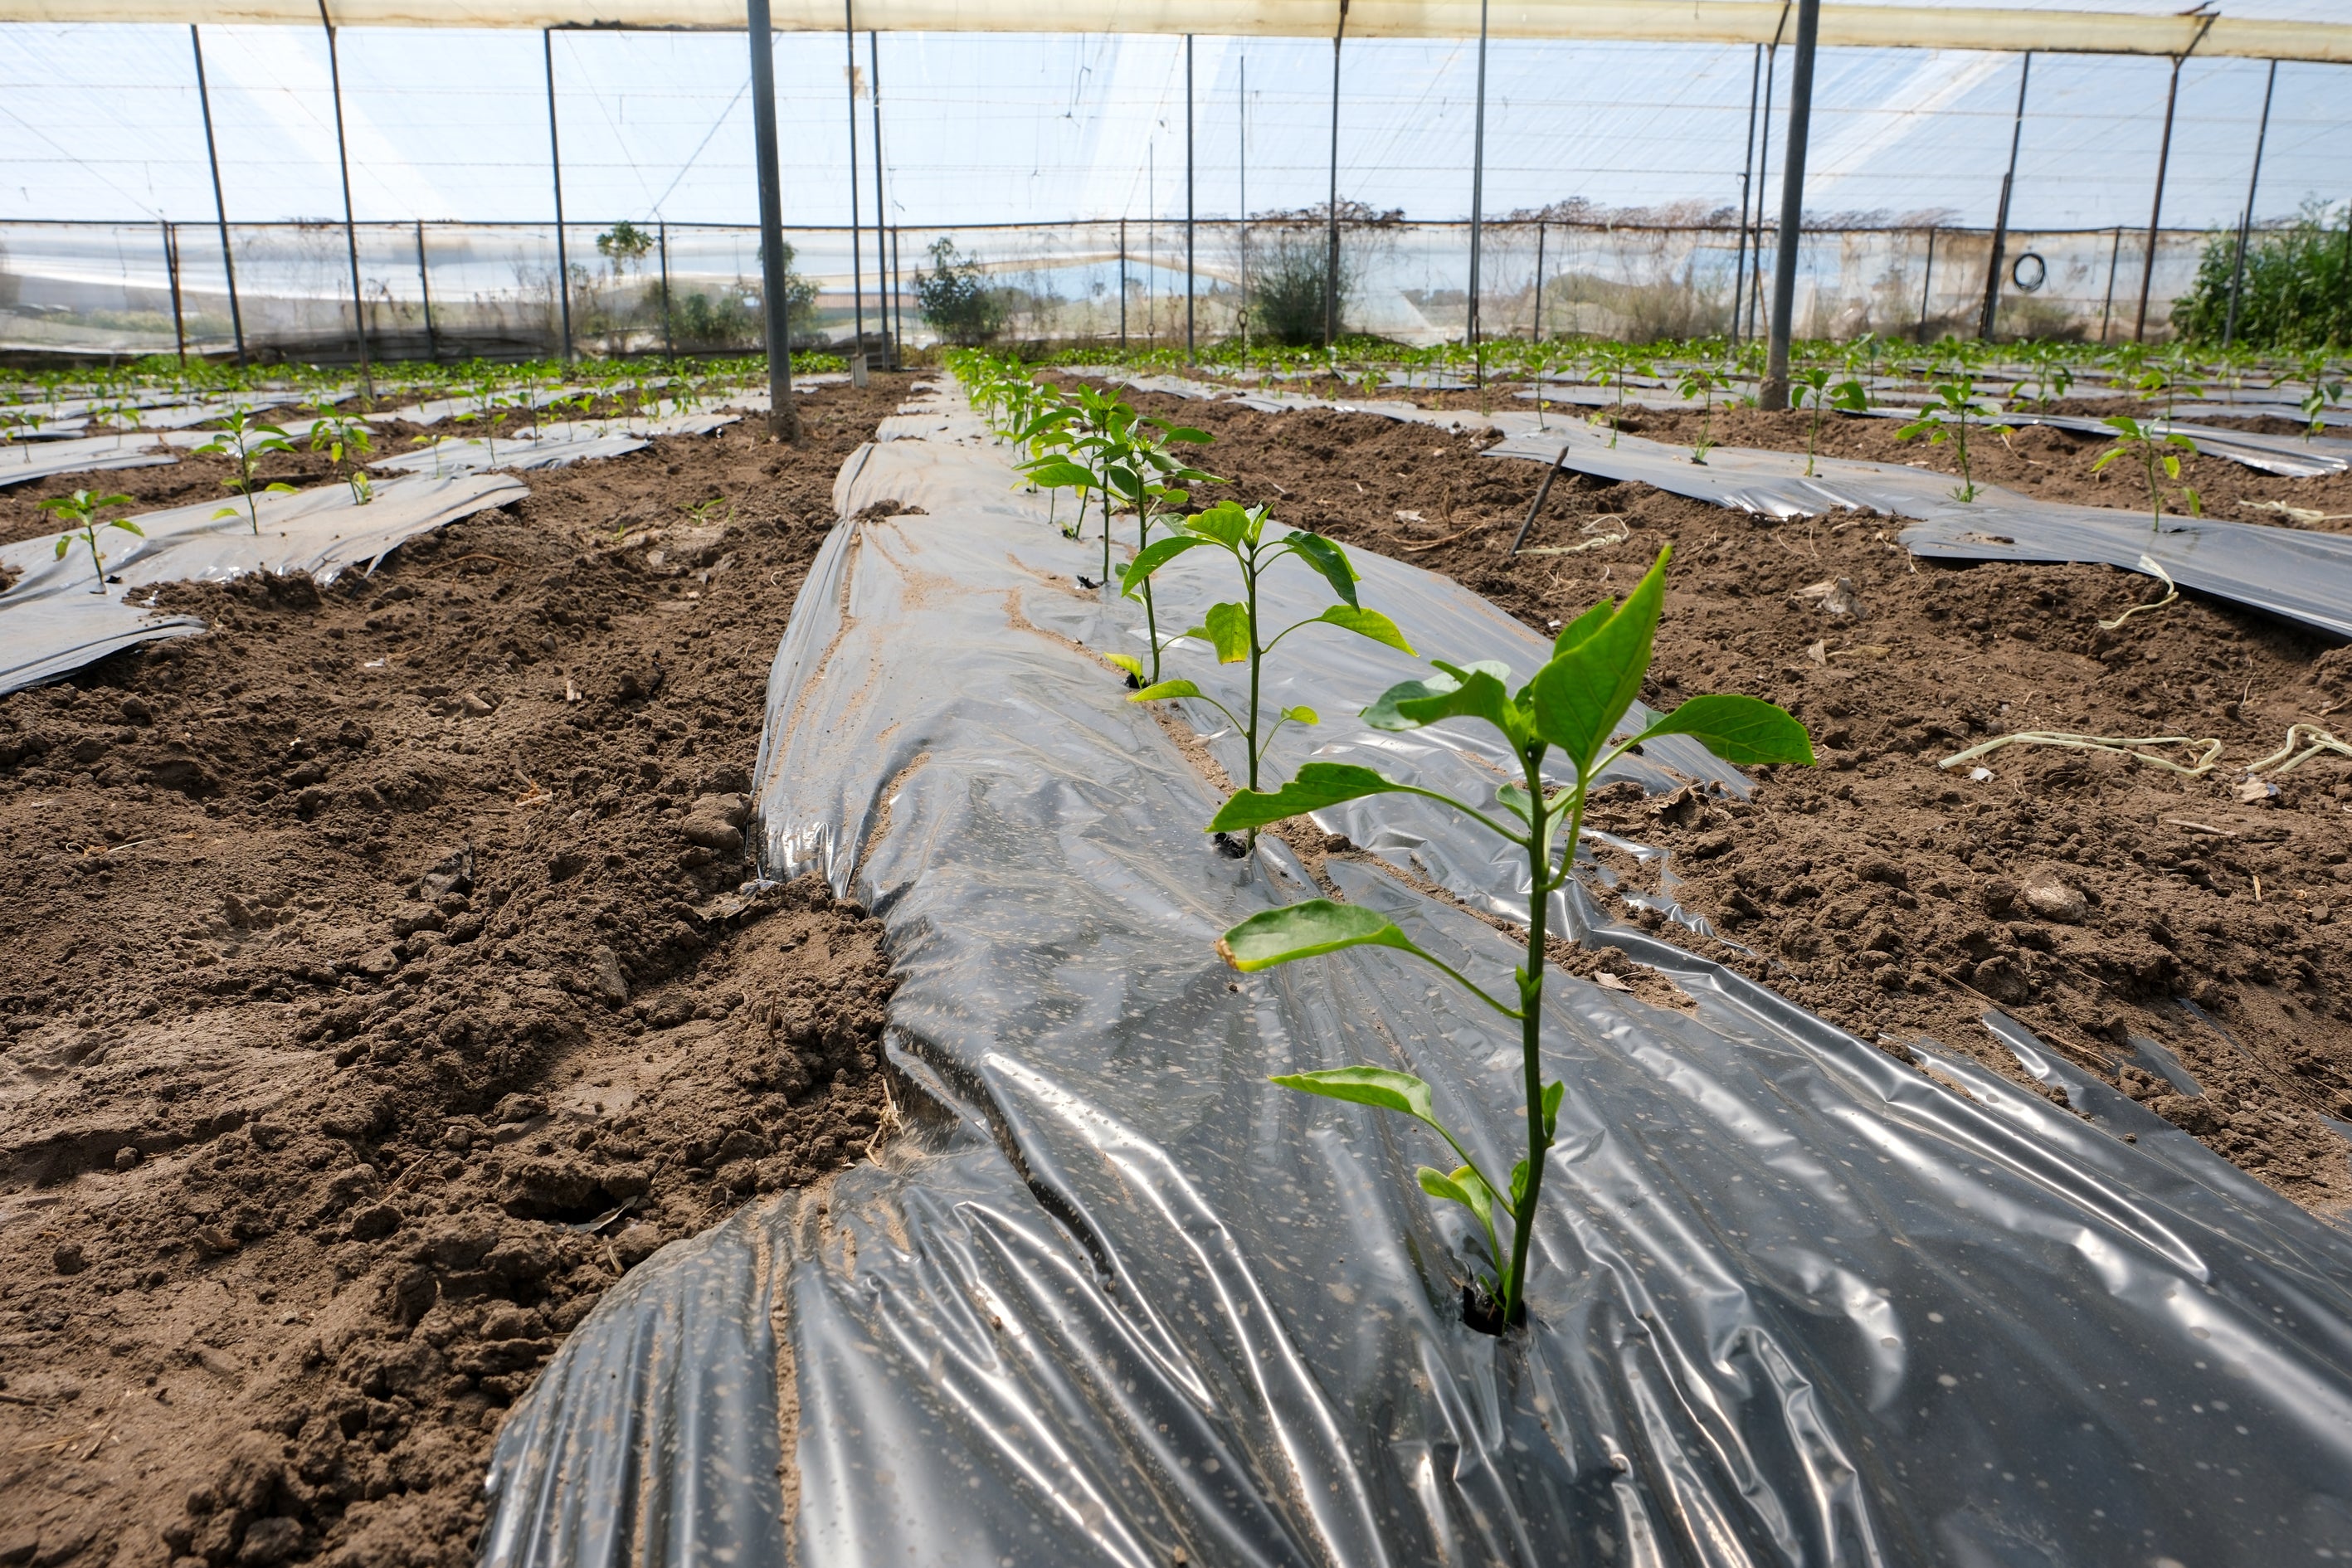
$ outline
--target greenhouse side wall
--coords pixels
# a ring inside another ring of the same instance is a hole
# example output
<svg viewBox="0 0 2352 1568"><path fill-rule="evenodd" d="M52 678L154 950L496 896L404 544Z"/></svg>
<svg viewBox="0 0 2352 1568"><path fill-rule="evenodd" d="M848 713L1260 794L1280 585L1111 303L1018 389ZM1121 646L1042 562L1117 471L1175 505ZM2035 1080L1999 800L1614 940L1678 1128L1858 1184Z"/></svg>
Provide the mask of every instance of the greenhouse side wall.
<svg viewBox="0 0 2352 1568"><path fill-rule="evenodd" d="M566 302L553 224L359 224L229 225L226 259L215 224L0 223L0 354L21 360L235 353L240 326L247 355L266 361L347 362L356 358L350 246L355 240L368 353L377 360L520 359L562 353ZM900 336L915 348L941 341L921 309L918 278L945 260L978 285L987 307L966 334L1005 342L1182 346L1189 321L1193 341L1318 336L1328 248L1322 221L1307 217L1192 225L1173 221L914 228L856 236L843 228L787 229L795 343L837 348ZM1511 220L1484 226L1480 325L1486 338L1587 336L1638 341L1762 331L1773 229L1647 227ZM764 338L759 240L752 226L568 224L562 240L572 350L583 354L757 353ZM1977 330L1993 236L1981 228L1808 229L1801 248L1795 318L1800 335L1847 339L1864 333L1925 342ZM2010 232L1996 335L2119 342L2133 336L2148 244L2144 230ZM1468 317L1468 225L1376 219L1341 224L1342 326L1419 347L1463 338ZM2161 231L2148 289L2147 337L2168 338L2173 300L2191 289L2207 234Z"/></svg>

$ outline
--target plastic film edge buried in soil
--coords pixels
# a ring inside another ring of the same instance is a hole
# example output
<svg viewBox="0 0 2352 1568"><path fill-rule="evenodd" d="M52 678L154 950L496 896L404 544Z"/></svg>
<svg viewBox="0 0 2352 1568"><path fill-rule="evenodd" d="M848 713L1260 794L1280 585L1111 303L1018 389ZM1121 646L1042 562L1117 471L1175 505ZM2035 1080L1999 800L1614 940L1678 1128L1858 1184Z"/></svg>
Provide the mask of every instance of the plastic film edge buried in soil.
<svg viewBox="0 0 2352 1568"><path fill-rule="evenodd" d="M1675 983L1690 1005L1663 1008L1571 978L1547 987L1547 1068L1569 1081L1521 1332L1497 1341L1462 1323L1470 1230L1413 1192L1410 1169L1436 1152L1395 1122L1276 1090L1266 1073L1374 1060L1417 1071L1484 1161L1511 1137L1516 1041L1385 950L1237 978L1209 945L1234 919L1315 890L1281 840L1228 859L1201 834L1217 794L1094 653L1132 647L1138 618L1071 581L1083 563L984 448L903 439L862 451L837 491L845 517L812 571L776 660L759 782L771 874L814 866L875 911L898 979L887 1030L893 1065L933 1102L917 1131L813 1196L779 1194L656 1257L579 1327L499 1438L487 1564L973 1563L1347 1563L2281 1562L2352 1545L2352 1242L1997 1021L1999 1037L2069 1090L2076 1110L1942 1057L1940 1082L1656 935L1611 924L1571 886L1581 926ZM1365 594L1438 656L1517 658L1538 640L1451 583L1360 554ZM1500 983L1515 957L1507 937L1361 858L1333 857L1324 873L1473 976ZM1376 852L1499 915L1513 889L1434 808ZM1300 637L1282 668L1331 715L1351 710L1405 661L1355 639ZM799 1514L782 1517L779 1355L769 1323L789 1336ZM1363 760L1386 741L1333 719L1321 754ZM1393 772L1479 766L1444 746L1380 759Z"/></svg>

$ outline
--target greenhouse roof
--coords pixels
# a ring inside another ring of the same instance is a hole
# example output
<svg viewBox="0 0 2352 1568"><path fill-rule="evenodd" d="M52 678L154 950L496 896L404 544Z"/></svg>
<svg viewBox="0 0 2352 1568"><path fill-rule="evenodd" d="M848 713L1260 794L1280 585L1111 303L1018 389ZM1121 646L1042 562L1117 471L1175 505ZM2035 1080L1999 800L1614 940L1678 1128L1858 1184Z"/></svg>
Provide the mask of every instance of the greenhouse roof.
<svg viewBox="0 0 2352 1568"><path fill-rule="evenodd" d="M1906 47L2176 56L2189 54L2352 63L2352 24L2327 0L2284 0L2187 12L2127 0L2095 8L2051 5L1838 4L1822 6L1819 43L1826 47ZM1479 32L1481 0L866 0L854 8L856 27L898 32L1212 34L1231 37L1325 37L1336 30L1344 3L1347 34L1355 37L1461 37ZM0 22L318 25L323 9L339 26L725 29L742 26L744 8L735 0L0 0ZM1488 29L1497 37L1612 39L1724 44L1769 43L1783 35L1790 8L1779 0L1505 0L1487 10ZM844 11L827 0L775 0L772 20L779 31L834 31L843 26Z"/></svg>

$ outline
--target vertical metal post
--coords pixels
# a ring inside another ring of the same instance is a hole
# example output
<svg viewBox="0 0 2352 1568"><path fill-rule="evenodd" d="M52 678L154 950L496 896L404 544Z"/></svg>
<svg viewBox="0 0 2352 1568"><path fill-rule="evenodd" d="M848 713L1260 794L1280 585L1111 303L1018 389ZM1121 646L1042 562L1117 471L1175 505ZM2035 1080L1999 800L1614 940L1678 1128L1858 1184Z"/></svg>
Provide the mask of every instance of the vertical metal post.
<svg viewBox="0 0 2352 1568"><path fill-rule="evenodd" d="M1767 47L1765 55L1763 114L1760 125L1753 245L1750 249L1751 278L1749 282L1746 337L1752 338L1756 332L1758 316L1762 307L1763 269L1763 249L1762 239L1765 177L1769 170L1772 100L1777 71L1777 49L1780 34L1777 29L1774 42ZM1785 3L1780 26L1785 29L1788 7Z"/></svg>
<svg viewBox="0 0 2352 1568"><path fill-rule="evenodd" d="M1187 282L1186 294L1186 353L1188 364L1196 361L1196 293L1195 159L1193 113L1194 93L1194 42L1192 34L1185 34L1185 186L1186 197L1185 242Z"/></svg>
<svg viewBox="0 0 2352 1568"><path fill-rule="evenodd" d="M667 357L674 361L677 355L672 314L672 289L667 253L666 219L657 220L657 240L660 278L662 318Z"/></svg>
<svg viewBox="0 0 2352 1568"><path fill-rule="evenodd" d="M873 161L876 183L877 306L877 326L885 340L889 368L898 367L898 346L891 329L889 289L888 243L878 77L878 35L869 28L869 58L868 89L872 124Z"/></svg>
<svg viewBox="0 0 2352 1568"><path fill-rule="evenodd" d="M1119 344L1122 352L1126 350L1128 339L1128 274L1127 220L1122 216L1118 226L1118 255Z"/></svg>
<svg viewBox="0 0 2352 1568"><path fill-rule="evenodd" d="M424 230L421 219L415 222L415 234L418 272L429 358L432 363L437 363L439 360L437 335L430 295L429 276Z"/></svg>
<svg viewBox="0 0 2352 1568"><path fill-rule="evenodd" d="M574 356L569 281L568 252L565 230L557 112L551 58L551 29L542 28L543 58L550 134L551 163L554 202L562 338L562 357L568 365Z"/></svg>
<svg viewBox="0 0 2352 1568"><path fill-rule="evenodd" d="M1327 213L1328 227L1328 265L1326 285L1324 347L1335 347L1339 331L1339 302L1340 257L1336 185L1339 145L1341 53L1349 0L1339 0L1338 22L1333 39L1329 176Z"/></svg>
<svg viewBox="0 0 2352 1568"><path fill-rule="evenodd" d="M849 360L854 384L864 384L866 367L864 354L861 229L858 187L856 100L856 74L854 32L854 0L845 0L845 87L848 96L848 163L851 217L849 239L853 273L853 342Z"/></svg>
<svg viewBox="0 0 2352 1568"><path fill-rule="evenodd" d="M209 163L215 192L221 247L238 367L243 368L247 363L247 352L226 211L226 207L198 27L191 23L190 33Z"/></svg>
<svg viewBox="0 0 2352 1568"><path fill-rule="evenodd" d="M336 125L339 162L345 214L345 225L355 333L362 381L363 405L373 403L374 394L357 253L346 134L340 88L340 70L335 30L328 12L327 0L319 0L320 13L328 45L331 76L331 88Z"/></svg>
<svg viewBox="0 0 2352 1568"><path fill-rule="evenodd" d="M1927 247L1923 279L1922 298L1918 327L1915 335L1919 342L1926 343L1932 289L1932 276L1937 229L1931 226L1927 233Z"/></svg>
<svg viewBox="0 0 2352 1568"><path fill-rule="evenodd" d="M2181 67L2210 28L2215 16L2207 15L2187 49L2172 61L2152 205L2135 326L2134 342L2143 342L2151 289L2162 202L2168 166L2168 159Z"/></svg>
<svg viewBox="0 0 2352 1568"><path fill-rule="evenodd" d="M1246 184L1248 132L1246 69L1246 57L1244 53L1240 60L1237 99L1237 130L1239 191L1240 331L1244 349L1248 344L1249 323L1250 278L1248 250L1249 211L1246 195Z"/></svg>
<svg viewBox="0 0 2352 1568"><path fill-rule="evenodd" d="M2000 291L2000 284L2014 178L2021 137L2022 112L2025 107L2032 57L2030 49L2023 55L2008 167L2001 184L1989 260L1979 331L1979 341L1990 342L1993 335Z"/></svg>
<svg viewBox="0 0 2352 1568"><path fill-rule="evenodd" d="M901 268L902 257L900 227L895 222L889 226L890 258L890 307L892 314L894 367L900 365L905 333L904 320L904 291Z"/></svg>
<svg viewBox="0 0 2352 1568"><path fill-rule="evenodd" d="M1546 223L1540 218L1538 223L1538 230L1534 279L1534 296L1531 307L1530 326L1530 342L1543 342L1542 319Z"/></svg>
<svg viewBox="0 0 2352 1568"><path fill-rule="evenodd" d="M2272 60L2269 67L2265 92L2245 205L2242 212L2222 346L2226 350L2232 342L2240 311L2241 295L2253 206L2255 199L2279 62Z"/></svg>
<svg viewBox="0 0 2352 1568"><path fill-rule="evenodd" d="M1488 29L1488 0L1480 0L1480 30L1477 55L1474 119L1474 160L1471 200L1469 270L1465 335L1473 355L1474 383L1483 387L1483 354L1481 351L1480 311L1483 225L1483 163Z"/></svg>
<svg viewBox="0 0 2352 1568"><path fill-rule="evenodd" d="M182 289L175 238L169 220L159 219L172 303L177 355L181 367L185 368L186 346Z"/></svg>
<svg viewBox="0 0 2352 1568"><path fill-rule="evenodd" d="M1789 367L1797 266L1804 204L1803 188L1814 63L1821 0L1800 0L1781 196L1780 226L1777 238L1772 312L1766 373L1759 391L1759 406L1772 412L1789 407Z"/></svg>
<svg viewBox="0 0 2352 1568"><path fill-rule="evenodd" d="M1750 106L1740 185L1741 197L1739 232L1736 253L1730 339L1735 346L1742 339L1742 313L1746 292L1749 209L1757 134L1759 94L1761 84L1763 45L1752 46Z"/></svg>
<svg viewBox="0 0 2352 1568"><path fill-rule="evenodd" d="M771 396L770 437L797 443L802 428L793 397L786 268L782 250L782 205L769 0L746 0L755 142L755 163L760 202L764 329Z"/></svg>
<svg viewBox="0 0 2352 1568"><path fill-rule="evenodd" d="M2114 296L2119 266L2121 226L2117 226L2115 230L2111 258L2110 274L2103 304L2102 325L2100 338L2102 344L2108 341Z"/></svg>

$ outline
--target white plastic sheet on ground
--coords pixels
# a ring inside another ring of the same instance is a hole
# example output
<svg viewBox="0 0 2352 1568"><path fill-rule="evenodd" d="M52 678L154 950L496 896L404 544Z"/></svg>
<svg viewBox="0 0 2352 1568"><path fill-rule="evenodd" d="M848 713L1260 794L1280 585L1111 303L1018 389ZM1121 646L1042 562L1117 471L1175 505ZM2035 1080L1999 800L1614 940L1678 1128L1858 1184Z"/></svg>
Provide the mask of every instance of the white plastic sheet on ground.
<svg viewBox="0 0 2352 1568"><path fill-rule="evenodd" d="M534 430L499 437L441 438L412 452L376 458L367 466L378 471L446 475L502 469L525 471L620 456L644 448L656 437L706 434L736 421L737 416L719 414L684 414L664 416L548 424Z"/></svg>
<svg viewBox="0 0 2352 1568"><path fill-rule="evenodd" d="M136 517L144 538L106 527L98 531L106 580L101 593L87 542L76 535L60 557L54 534L0 547L0 574L18 574L0 597L0 695L49 680L139 642L192 635L205 628L196 617L156 613L149 589L172 581L221 581L254 572L308 574L323 585L353 566L367 572L401 542L486 510L510 504L529 493L520 480L495 476L402 479L377 486L372 503L355 506L350 489L341 483L295 493L257 496L257 534L240 502L233 517L216 517L223 503L214 500Z"/></svg>

